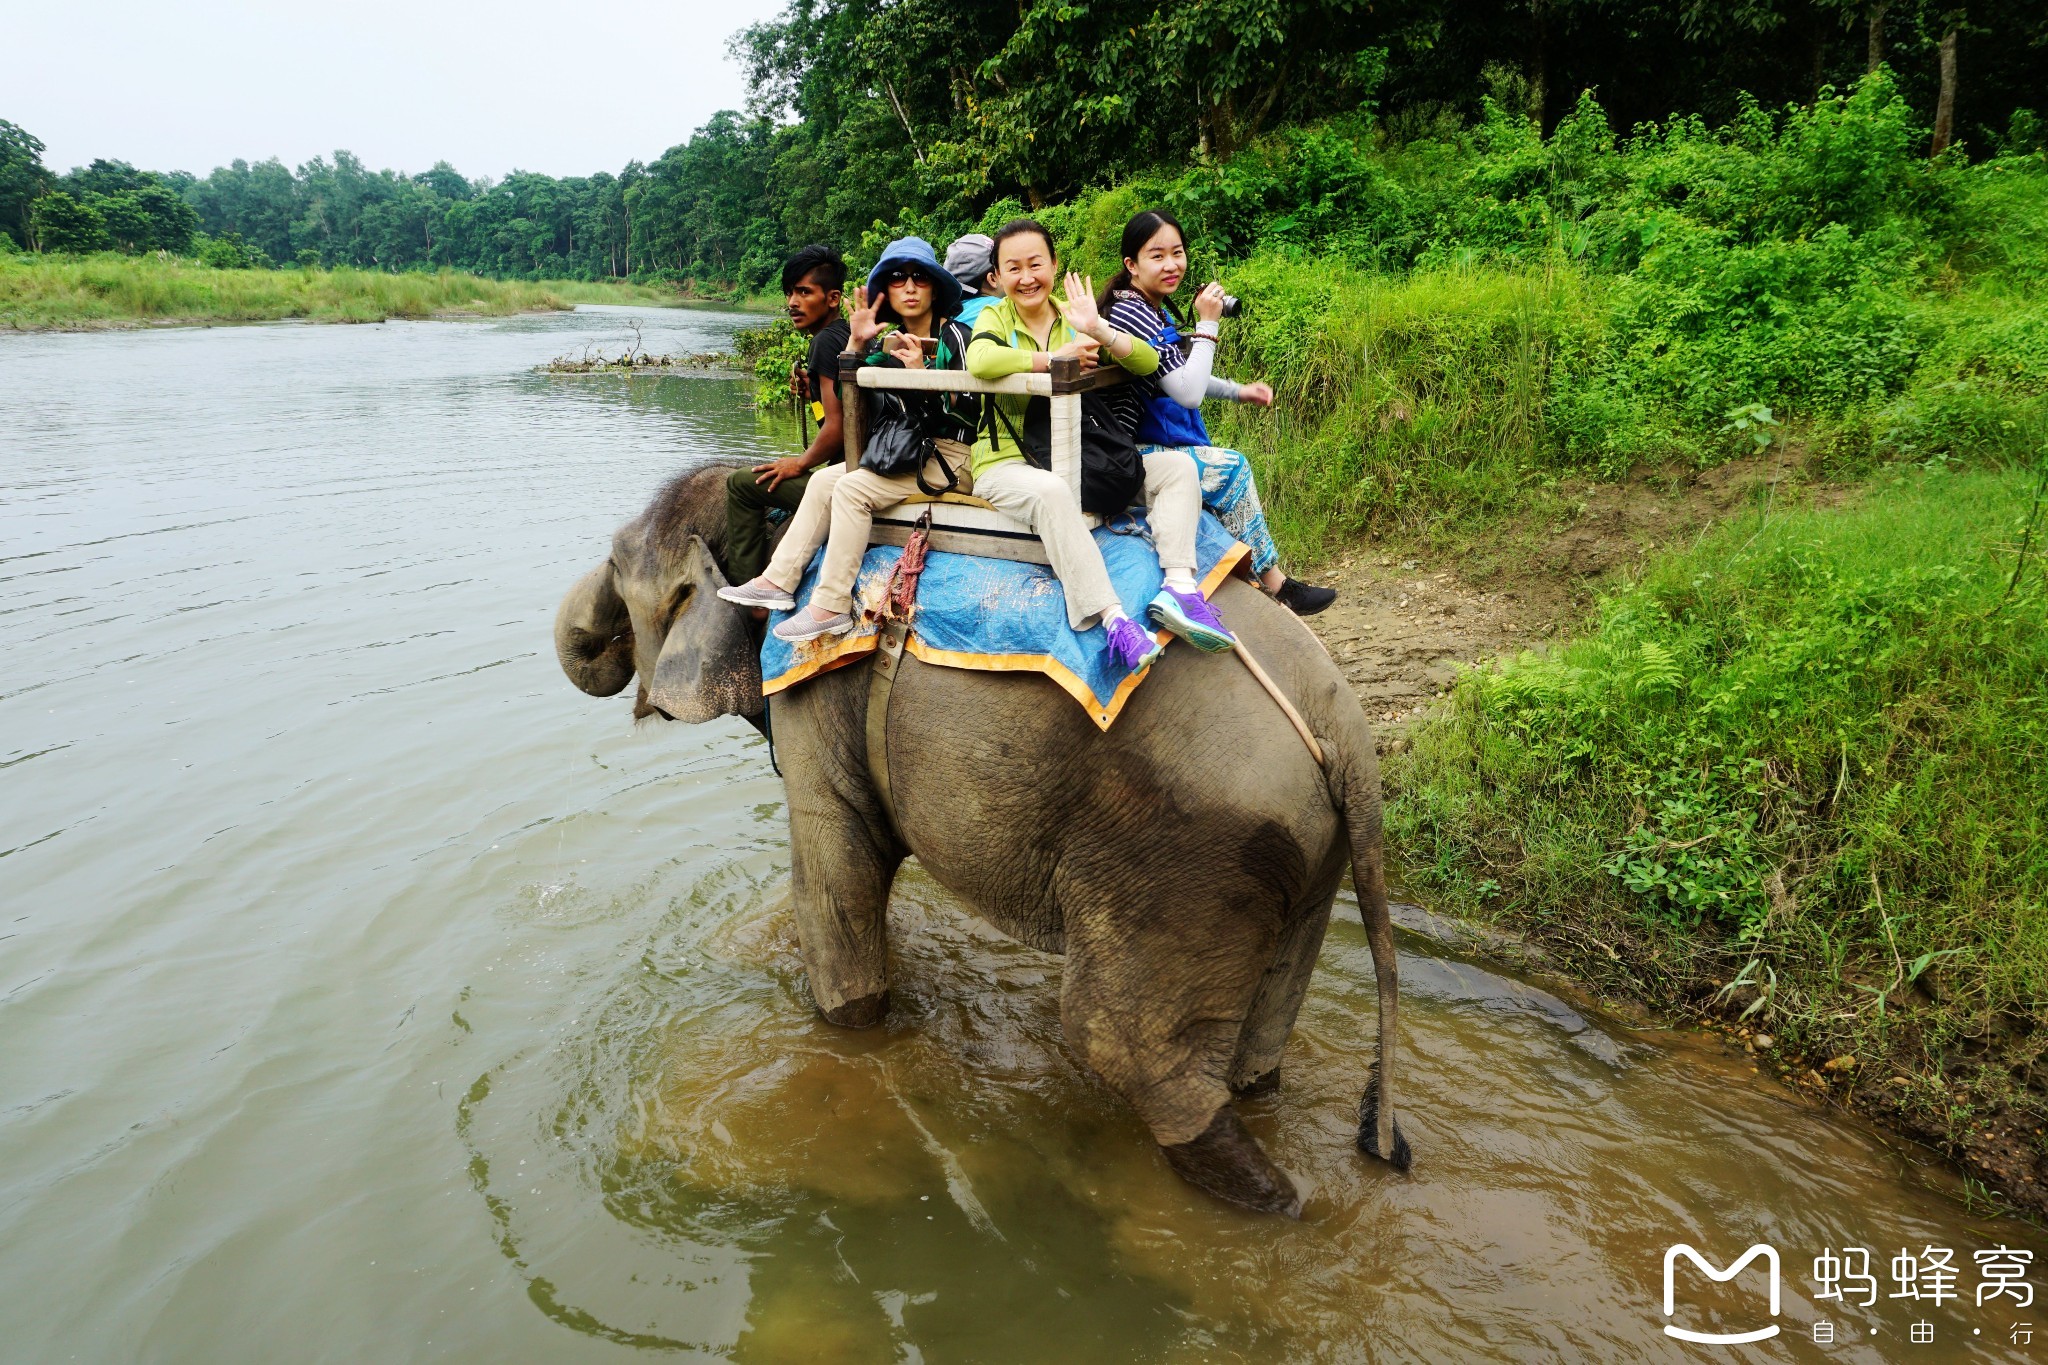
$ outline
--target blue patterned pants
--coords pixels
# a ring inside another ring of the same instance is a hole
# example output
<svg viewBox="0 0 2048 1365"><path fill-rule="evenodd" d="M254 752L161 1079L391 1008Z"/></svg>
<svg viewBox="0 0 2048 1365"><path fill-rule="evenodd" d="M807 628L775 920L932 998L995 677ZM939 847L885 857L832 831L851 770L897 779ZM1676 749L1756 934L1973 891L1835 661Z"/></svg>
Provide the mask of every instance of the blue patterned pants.
<svg viewBox="0 0 2048 1365"><path fill-rule="evenodd" d="M1184 448L1197 464L1203 505L1218 516L1227 530L1251 549L1251 571L1256 578L1275 565L1279 556L1266 520L1247 458L1236 450L1210 446L1193 446ZM1157 445L1140 445L1141 454L1165 448Z"/></svg>

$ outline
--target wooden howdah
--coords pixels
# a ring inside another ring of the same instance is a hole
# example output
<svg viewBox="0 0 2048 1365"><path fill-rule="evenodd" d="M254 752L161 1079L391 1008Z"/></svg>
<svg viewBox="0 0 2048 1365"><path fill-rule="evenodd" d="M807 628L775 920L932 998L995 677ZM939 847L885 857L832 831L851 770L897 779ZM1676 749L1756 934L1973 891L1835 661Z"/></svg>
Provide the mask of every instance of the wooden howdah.
<svg viewBox="0 0 2048 1365"><path fill-rule="evenodd" d="M1049 373L1024 373L989 382L956 370L914 370L862 364L857 356L841 355L838 382L847 467L858 468L866 437L864 405L858 399L858 389L985 394L1025 394L1049 399L1051 469L1066 482L1080 504L1080 394L1124 381L1124 372L1111 365L1085 372L1077 358L1054 357ZM929 508L932 520L929 543L936 550L1043 564L1049 563L1041 541L1030 529L975 496L948 493L934 498L918 494L876 512L869 543L902 546L919 517ZM1101 524L1099 518L1085 518L1091 527Z"/></svg>

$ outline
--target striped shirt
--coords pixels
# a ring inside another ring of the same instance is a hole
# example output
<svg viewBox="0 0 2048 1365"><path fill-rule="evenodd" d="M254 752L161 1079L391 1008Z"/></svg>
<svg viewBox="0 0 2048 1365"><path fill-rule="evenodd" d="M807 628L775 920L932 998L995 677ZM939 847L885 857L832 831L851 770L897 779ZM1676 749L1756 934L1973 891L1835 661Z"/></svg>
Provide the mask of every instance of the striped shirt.
<svg viewBox="0 0 2048 1365"><path fill-rule="evenodd" d="M1114 294L1105 318L1111 325L1151 345L1159 354L1159 366L1154 374L1132 379L1105 392L1104 397L1119 423L1134 436L1139 432L1148 402L1161 394L1160 379L1186 364L1186 342L1176 346L1162 341L1169 320L1163 309L1152 304L1136 290L1118 290Z"/></svg>

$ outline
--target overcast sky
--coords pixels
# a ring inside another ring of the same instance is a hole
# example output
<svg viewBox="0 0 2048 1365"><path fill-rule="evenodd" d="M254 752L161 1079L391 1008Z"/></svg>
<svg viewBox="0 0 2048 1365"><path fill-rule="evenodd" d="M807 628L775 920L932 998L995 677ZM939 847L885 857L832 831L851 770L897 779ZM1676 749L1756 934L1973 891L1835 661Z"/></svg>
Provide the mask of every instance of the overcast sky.
<svg viewBox="0 0 2048 1365"><path fill-rule="evenodd" d="M521 169L560 176L616 169L632 159L652 160L721 109L741 106L745 87L725 45L732 32L780 12L783 0L672 0L599 6L564 0L351 0L342 4L137 0L0 0L0 115L45 142L44 163L59 173L103 156L154 169L205 173L238 157L253 161L276 155L290 166L344 147L372 167L418 172L445 158L471 177Z"/></svg>

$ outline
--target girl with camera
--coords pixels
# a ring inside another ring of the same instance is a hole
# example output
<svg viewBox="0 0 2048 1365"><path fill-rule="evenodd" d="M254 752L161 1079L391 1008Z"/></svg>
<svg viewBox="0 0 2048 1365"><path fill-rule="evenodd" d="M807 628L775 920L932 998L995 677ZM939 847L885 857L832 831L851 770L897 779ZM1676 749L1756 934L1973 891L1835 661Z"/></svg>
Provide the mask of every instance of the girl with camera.
<svg viewBox="0 0 2048 1365"><path fill-rule="evenodd" d="M1100 297L1100 310L1113 326L1151 345L1161 356L1157 371L1113 390L1108 399L1144 451L1172 448L1187 451L1199 469L1203 501L1252 553L1252 573L1261 586L1298 615L1311 615L1331 605L1336 591L1295 581L1278 567L1278 550L1266 522L1248 461L1241 452L1212 445L1199 408L1206 397L1271 406L1274 391L1264 382L1237 384L1212 373L1225 303L1235 304L1216 281L1204 286L1194 297L1195 328L1191 337L1184 335L1168 301L1187 276L1188 260L1184 234L1173 216L1157 210L1136 214L1125 226L1120 243L1123 266Z"/></svg>

